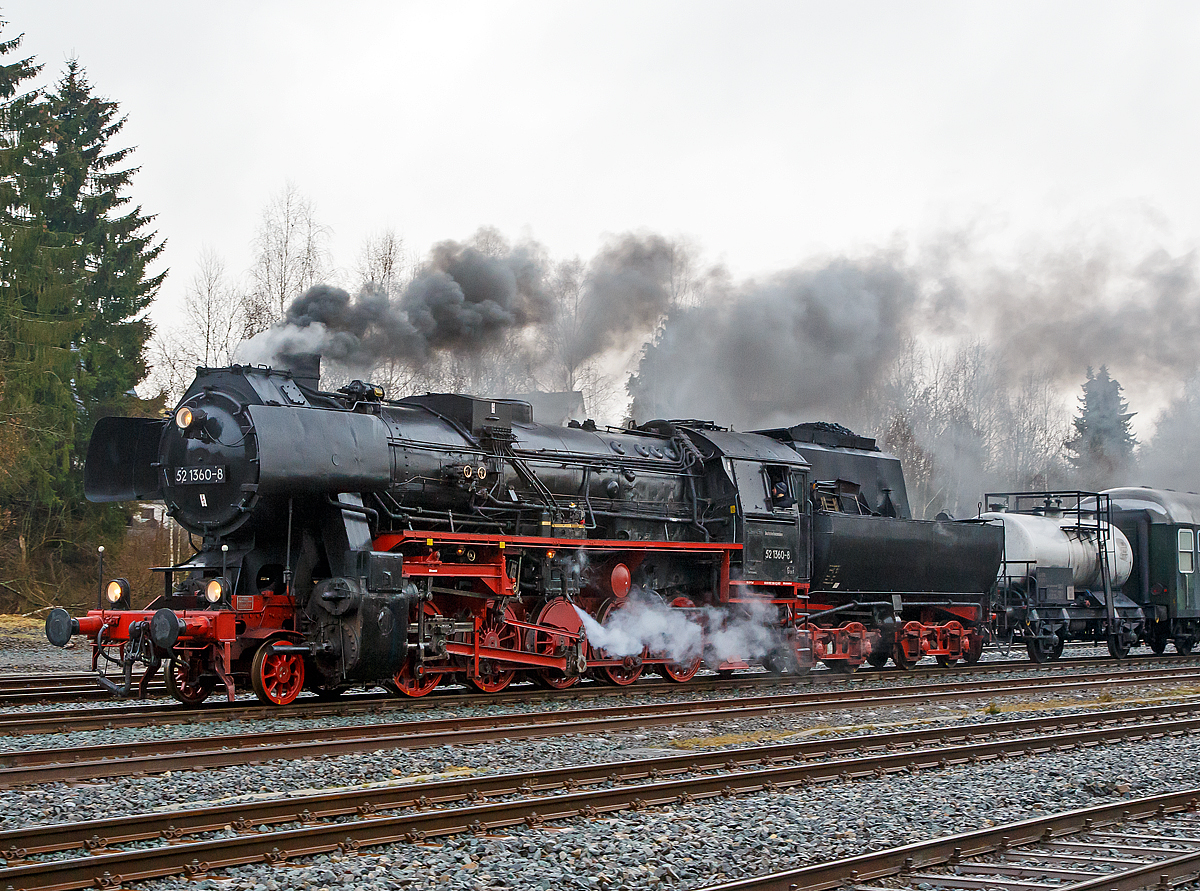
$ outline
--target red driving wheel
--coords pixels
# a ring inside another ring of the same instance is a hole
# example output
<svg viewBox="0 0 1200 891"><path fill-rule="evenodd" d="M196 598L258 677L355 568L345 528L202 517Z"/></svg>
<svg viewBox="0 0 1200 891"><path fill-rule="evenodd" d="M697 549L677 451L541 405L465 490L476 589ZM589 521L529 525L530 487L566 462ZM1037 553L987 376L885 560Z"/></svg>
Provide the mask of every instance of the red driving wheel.
<svg viewBox="0 0 1200 891"><path fill-rule="evenodd" d="M536 623L548 629L560 629L577 635L582 627L582 622L573 605L563 598L558 598L548 602L539 613ZM552 656L564 655L571 643L571 639L548 630L540 629L529 633L533 636L533 650L541 655ZM566 689L579 682L579 674L570 675L558 669L543 668L534 671L534 678L539 684L555 689Z"/></svg>
<svg viewBox="0 0 1200 891"><path fill-rule="evenodd" d="M640 654L621 657L611 656L605 649L598 649L589 645L589 660L604 661L621 658L621 664L596 666L593 670L597 680L619 686L630 685L640 678L644 669L644 659L648 652L645 647ZM628 601L621 599L611 599L602 606L597 617L598 624L605 625L616 612L626 606Z"/></svg>
<svg viewBox="0 0 1200 891"><path fill-rule="evenodd" d="M274 642L268 641L259 647L253 660L251 672L252 687L258 699L266 703L276 705L287 705L295 700L303 688L305 672L303 658L299 653L282 653L274 652L273 647Z"/></svg>
<svg viewBox="0 0 1200 891"><path fill-rule="evenodd" d="M701 656L697 655L693 659L683 662L661 664L658 668L664 677L670 680L681 683L691 680L696 675L702 664ZM694 608L694 603L690 598L680 595L671 600L668 605L673 608L682 609Z"/></svg>
<svg viewBox="0 0 1200 891"><path fill-rule="evenodd" d="M442 679L442 674L438 672L428 672L418 677L414 673L414 663L410 660L406 660L403 667L396 673L388 687L396 693L414 698L427 695L438 686ZM442 615L433 603L427 601L422 605L423 615L427 617L436 617Z"/></svg>
<svg viewBox="0 0 1200 891"><path fill-rule="evenodd" d="M480 658L478 665L478 673L474 673L474 660L469 661L465 674L467 682L482 692L493 693L503 690L510 684L515 676L515 670L501 667L501 663L492 659ZM517 650L519 641L519 629L507 623L518 618L512 606L506 606L502 621L486 620L477 633L480 645L487 648Z"/></svg>

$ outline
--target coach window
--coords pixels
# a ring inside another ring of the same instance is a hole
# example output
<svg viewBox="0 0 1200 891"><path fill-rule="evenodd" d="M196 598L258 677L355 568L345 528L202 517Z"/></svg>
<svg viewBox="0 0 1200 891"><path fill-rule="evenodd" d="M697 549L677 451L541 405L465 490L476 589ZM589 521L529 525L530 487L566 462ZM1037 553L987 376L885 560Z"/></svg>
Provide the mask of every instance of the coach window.
<svg viewBox="0 0 1200 891"><path fill-rule="evenodd" d="M1179 565L1179 571L1182 573L1192 573L1194 569L1193 544L1194 534L1192 530L1188 529L1181 529L1178 533Z"/></svg>

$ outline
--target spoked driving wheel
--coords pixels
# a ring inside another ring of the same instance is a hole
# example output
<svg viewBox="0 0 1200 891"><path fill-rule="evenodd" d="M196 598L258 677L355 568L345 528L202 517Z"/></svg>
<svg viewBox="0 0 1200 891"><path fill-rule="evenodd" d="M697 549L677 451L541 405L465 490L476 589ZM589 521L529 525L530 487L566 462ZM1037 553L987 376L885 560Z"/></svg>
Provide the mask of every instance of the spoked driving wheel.
<svg viewBox="0 0 1200 891"><path fill-rule="evenodd" d="M215 689L216 679L213 675L203 674L199 659L191 661L175 656L170 659L165 676L166 687L171 696L185 705L198 705L206 700Z"/></svg>
<svg viewBox="0 0 1200 891"><path fill-rule="evenodd" d="M680 662L665 663L657 667L663 676L669 680L681 683L691 680L698 672L702 663L701 655L696 655L694 658ZM676 597L668 604L671 608L680 609L694 608L694 603L690 598L681 595Z"/></svg>
<svg viewBox="0 0 1200 891"><path fill-rule="evenodd" d="M415 674L414 660L406 659L402 668L395 674L390 683L386 685L392 691L401 695L415 698L427 695L439 685L443 677L441 673L428 672L419 676ZM442 615L437 607L431 602L422 603L422 609L424 617L436 617Z"/></svg>
<svg viewBox="0 0 1200 891"><path fill-rule="evenodd" d="M602 648L594 648L589 641L589 661L610 661L620 659L619 664L601 665L593 669L594 676L602 682L619 686L631 685L640 678L644 669L644 659L647 654L647 648L643 647L640 653L620 656L615 656ZM611 618L628 603L625 599L610 599L601 607L596 620L603 626L607 626Z"/></svg>
<svg viewBox="0 0 1200 891"><path fill-rule="evenodd" d="M276 705L287 705L295 700L303 688L304 682L304 664L302 655L297 653L275 652L271 641L260 646L253 660L251 672L252 687L258 699L266 703Z"/></svg>
<svg viewBox="0 0 1200 891"><path fill-rule="evenodd" d="M516 611L510 606L506 606L501 620L490 618L482 625L477 633L480 646L492 649L517 650L519 642L519 630L508 622L517 620ZM478 665L478 672L472 671L473 665L469 665L465 675L468 684L485 693L493 693L502 691L512 682L517 672L513 669L502 667L504 663L492 658L480 658Z"/></svg>

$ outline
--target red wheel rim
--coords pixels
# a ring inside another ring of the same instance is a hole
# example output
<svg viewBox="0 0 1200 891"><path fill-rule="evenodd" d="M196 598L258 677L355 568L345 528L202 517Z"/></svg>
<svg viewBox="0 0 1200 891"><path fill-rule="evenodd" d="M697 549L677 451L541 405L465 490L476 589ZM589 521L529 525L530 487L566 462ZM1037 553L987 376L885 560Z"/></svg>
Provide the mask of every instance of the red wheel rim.
<svg viewBox="0 0 1200 891"><path fill-rule="evenodd" d="M198 671L193 671L192 663L178 658L172 658L169 667L173 687L172 692L176 699L183 703L191 705L199 704L209 697L214 690L215 682L212 678L202 676Z"/></svg>
<svg viewBox="0 0 1200 891"><path fill-rule="evenodd" d="M295 700L303 687L304 671L303 659L299 654L270 652L266 654L261 663L260 682L267 699L275 704L282 705L288 704Z"/></svg>
<svg viewBox="0 0 1200 891"><path fill-rule="evenodd" d="M473 675L474 663L469 663L467 669L467 681L482 692L493 693L503 690L511 683L515 676L515 670L502 668L499 662L489 659L480 659L478 673ZM516 650L519 639L518 629L507 624L507 620L517 620L516 611L510 606L505 608L503 622L487 621L478 632L482 647Z"/></svg>
<svg viewBox="0 0 1200 891"><path fill-rule="evenodd" d="M547 603L538 615L537 624L578 634L582 627L582 621L572 605L564 599L558 598ZM547 630L539 630L531 633L533 640L532 650L542 655L562 655L570 643L570 639ZM568 675L557 669L540 669L535 672L538 682L554 689L566 689L579 682L579 675Z"/></svg>
<svg viewBox="0 0 1200 891"><path fill-rule="evenodd" d="M418 677L413 674L413 664L407 660L400 671L396 673L390 686L396 692L405 696L416 698L427 695L439 685L442 679L442 674L431 672ZM423 614L427 617L441 616L440 612L433 603L427 602L423 604Z"/></svg>
<svg viewBox="0 0 1200 891"><path fill-rule="evenodd" d="M601 681L620 686L630 685L640 678L644 670L644 661L648 651L644 647L641 654L622 657L621 665L599 665L593 670L596 677ZM597 617L599 624L604 625L615 612L625 606L628 601L614 599L606 602L601 608ZM594 648L589 644L588 660L603 661L613 659L604 649Z"/></svg>
<svg viewBox="0 0 1200 891"><path fill-rule="evenodd" d="M680 683L691 680L697 673L701 667L702 661L700 655L691 660L679 663L667 663L660 665L659 669L667 679ZM668 604L673 608L685 609L694 607L693 601L685 596L677 596Z"/></svg>

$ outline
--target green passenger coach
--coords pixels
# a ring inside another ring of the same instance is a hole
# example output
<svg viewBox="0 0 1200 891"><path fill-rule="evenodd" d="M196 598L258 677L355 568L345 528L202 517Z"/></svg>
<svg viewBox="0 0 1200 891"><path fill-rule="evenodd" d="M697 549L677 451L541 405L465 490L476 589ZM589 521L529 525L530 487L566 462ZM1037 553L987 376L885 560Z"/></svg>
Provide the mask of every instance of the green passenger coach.
<svg viewBox="0 0 1200 891"><path fill-rule="evenodd" d="M1200 543L1200 494L1138 487L1111 488L1105 492L1111 499L1113 520L1130 541L1134 554L1132 575L1125 586L1125 594L1142 606L1147 617L1146 640L1154 652L1161 654L1170 641L1179 653L1189 653L1200 638L1200 586L1197 582L1198 558L1197 548Z"/></svg>

